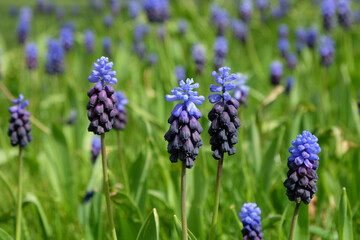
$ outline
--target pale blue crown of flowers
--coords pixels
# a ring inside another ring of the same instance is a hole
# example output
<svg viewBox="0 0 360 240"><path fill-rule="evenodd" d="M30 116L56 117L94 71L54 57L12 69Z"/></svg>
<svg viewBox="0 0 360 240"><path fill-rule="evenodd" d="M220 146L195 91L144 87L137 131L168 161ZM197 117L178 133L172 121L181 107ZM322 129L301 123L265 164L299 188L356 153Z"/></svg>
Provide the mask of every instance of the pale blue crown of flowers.
<svg viewBox="0 0 360 240"><path fill-rule="evenodd" d="M105 82L113 85L117 83L117 79L115 78L116 72L117 71L111 71L113 66L113 62L109 62L109 58L103 56L99 59L97 59L96 63L92 64L95 69L96 70L92 70L91 74L88 78L89 82L94 83L101 82L103 86Z"/></svg>
<svg viewBox="0 0 360 240"><path fill-rule="evenodd" d="M215 103L220 101L221 100L227 101L231 99L231 95L226 91L232 91L235 87L234 83L230 82L237 79L237 75L235 74L229 74L229 73L231 69L227 67L223 67L218 69L219 73L215 71L212 72L212 75L220 86L211 84L210 87L210 91L213 92L222 92L222 95L217 93L209 95L209 100L211 103Z"/></svg>

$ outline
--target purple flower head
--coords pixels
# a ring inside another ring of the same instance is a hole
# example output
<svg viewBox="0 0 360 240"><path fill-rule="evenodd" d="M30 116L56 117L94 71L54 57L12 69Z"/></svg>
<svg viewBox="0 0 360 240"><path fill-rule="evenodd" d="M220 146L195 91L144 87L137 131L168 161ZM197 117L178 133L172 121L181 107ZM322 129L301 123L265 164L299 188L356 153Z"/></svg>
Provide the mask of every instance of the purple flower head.
<svg viewBox="0 0 360 240"><path fill-rule="evenodd" d="M296 66L297 62L297 58L295 54L289 54L286 59L287 63L287 67L291 70L293 70Z"/></svg>
<svg viewBox="0 0 360 240"><path fill-rule="evenodd" d="M217 37L215 42L213 48L215 52L215 56L218 57L224 58L228 53L228 42L226 38L221 36L219 37Z"/></svg>
<svg viewBox="0 0 360 240"><path fill-rule="evenodd" d="M18 99L14 99L11 101L14 105L9 108L9 112L13 114L15 113L19 113L24 114L28 116L30 116L30 113L23 109L25 109L28 105L29 107L29 102L28 100L24 100L24 96L21 94L19 94Z"/></svg>
<svg viewBox="0 0 360 240"><path fill-rule="evenodd" d="M155 53L150 53L148 57L148 61L150 65L155 65L158 61L158 55Z"/></svg>
<svg viewBox="0 0 360 240"><path fill-rule="evenodd" d="M278 85L280 82L283 72L283 66L281 62L277 61L273 61L270 66L270 79L272 84L274 85Z"/></svg>
<svg viewBox="0 0 360 240"><path fill-rule="evenodd" d="M243 42L244 43L246 43L248 32L248 28L246 24L240 20L236 19L234 19L231 25L233 33L236 39L237 39Z"/></svg>
<svg viewBox="0 0 360 240"><path fill-rule="evenodd" d="M70 13L74 16L75 16L79 15L80 11L80 8L78 4L75 4L71 5L70 9Z"/></svg>
<svg viewBox="0 0 360 240"><path fill-rule="evenodd" d="M95 193L95 192L92 188L92 190L87 191L84 197L84 202L85 204L89 203L91 199L94 195Z"/></svg>
<svg viewBox="0 0 360 240"><path fill-rule="evenodd" d="M321 65L325 66L326 67L330 67L332 64L334 60L334 55L335 51L334 42L329 36L323 36L320 41L319 54L320 52L321 58Z"/></svg>
<svg viewBox="0 0 360 240"><path fill-rule="evenodd" d="M31 69L36 69L38 64L38 53L37 46L33 43L27 43L25 49L26 62L28 69L33 70Z"/></svg>
<svg viewBox="0 0 360 240"><path fill-rule="evenodd" d="M133 52L135 52L138 56L140 59L144 59L144 58L146 54L146 47L144 43L145 42L139 41L137 42L135 42L133 46Z"/></svg>
<svg viewBox="0 0 360 240"><path fill-rule="evenodd" d="M51 75L56 74L62 74L64 71L64 50L59 41L55 39L50 39L48 42L48 52L46 58L46 65L45 69L47 73Z"/></svg>
<svg viewBox="0 0 360 240"><path fill-rule="evenodd" d="M286 24L282 24L278 26L278 32L279 38L288 38L289 30L288 26Z"/></svg>
<svg viewBox="0 0 360 240"><path fill-rule="evenodd" d="M317 40L318 31L317 29L312 27L307 30L307 33L306 42L309 48L314 48L316 44Z"/></svg>
<svg viewBox="0 0 360 240"><path fill-rule="evenodd" d="M99 12L103 10L104 4L103 6L103 1L101 0L92 0L90 4L92 8L94 11Z"/></svg>
<svg viewBox="0 0 360 240"><path fill-rule="evenodd" d="M227 92L232 90L235 88L235 84L231 81L233 81L237 79L237 75L235 74L229 74L229 73L231 69L227 67L223 67L218 69L219 73L215 71L212 72L212 77L214 77L216 81L220 86L211 84L210 87L210 91L213 92L222 92L222 95L217 93L209 95L209 100L211 103L215 103L221 101L222 99L225 103L231 99L231 95Z"/></svg>
<svg viewBox="0 0 360 240"><path fill-rule="evenodd" d="M276 6L271 9L271 14L274 19L279 19L285 16L285 14L281 8L280 6Z"/></svg>
<svg viewBox="0 0 360 240"><path fill-rule="evenodd" d="M121 5L120 6L120 1L118 0L110 0L110 5L111 13L116 16L119 13Z"/></svg>
<svg viewBox="0 0 360 240"><path fill-rule="evenodd" d="M116 106L119 111L124 111L125 109L125 104L126 106L128 104L128 100L125 95L124 92L120 91L117 91L114 93L117 100L117 102Z"/></svg>
<svg viewBox="0 0 360 240"><path fill-rule="evenodd" d="M111 47L112 41L110 37L104 37L102 42L104 55L109 56L111 56Z"/></svg>
<svg viewBox="0 0 360 240"><path fill-rule="evenodd" d="M333 18L335 14L336 10L336 5L334 0L324 0L321 5L322 14L323 22L323 26L325 30L331 30L333 27L334 23Z"/></svg>
<svg viewBox="0 0 360 240"><path fill-rule="evenodd" d="M166 29L164 25L161 25L157 27L157 37L162 41L164 41L166 33Z"/></svg>
<svg viewBox="0 0 360 240"><path fill-rule="evenodd" d="M205 97L203 96L198 96L198 92L192 90L200 87L198 83L192 84L194 83L193 79L191 79L187 78L186 82L183 80L179 81L179 87L174 88L171 92L172 95L166 95L164 99L168 102L175 101L181 101L184 103L177 104L174 108L171 114L175 117L179 117L184 107L187 112L189 116L193 116L198 119L202 116L201 112L200 111L196 106L196 105L200 105L205 101Z"/></svg>
<svg viewBox="0 0 360 240"><path fill-rule="evenodd" d="M96 136L94 136L92 140L91 153L91 161L93 164L97 161L96 160L100 153L101 149L101 141L100 137Z"/></svg>
<svg viewBox="0 0 360 240"><path fill-rule="evenodd" d="M204 70L205 65L206 61L205 55L206 51L204 46L201 43L197 43L193 45L191 49L192 57L196 64L196 72L198 73L202 73Z"/></svg>
<svg viewBox="0 0 360 240"><path fill-rule="evenodd" d="M280 38L278 41L278 48L282 56L282 57L286 58L287 57L290 46L288 39L284 38Z"/></svg>
<svg viewBox="0 0 360 240"><path fill-rule="evenodd" d="M285 90L286 94L290 94L292 88L294 84L294 78L292 77L287 77L286 81L286 85Z"/></svg>
<svg viewBox="0 0 360 240"><path fill-rule="evenodd" d="M19 43L23 44L26 40L28 36L30 29L30 25L32 17L32 10L28 7L22 7L20 11L19 20L18 20L16 32L17 32L17 36Z"/></svg>
<svg viewBox="0 0 360 240"><path fill-rule="evenodd" d="M151 22L165 22L169 17L169 4L168 0L144 0L144 8L146 12L148 19Z"/></svg>
<svg viewBox="0 0 360 240"><path fill-rule="evenodd" d="M115 78L116 72L117 71L112 71L113 63L114 62L109 62L109 58L103 56L99 59L97 59L96 63L93 64L94 70L92 70L91 74L88 78L89 82L94 83L101 82L101 84L104 88L106 82L107 83L113 85L117 83L117 79Z"/></svg>
<svg viewBox="0 0 360 240"><path fill-rule="evenodd" d="M142 41L145 36L149 33L149 26L145 24L138 24L134 29L133 36L135 44L136 43Z"/></svg>
<svg viewBox="0 0 360 240"><path fill-rule="evenodd" d="M68 21L64 24L64 28L68 28L69 29L74 33L76 29L76 24L72 21Z"/></svg>
<svg viewBox="0 0 360 240"><path fill-rule="evenodd" d="M348 0L338 0L337 5L337 9L338 21L341 26L346 29L350 28L351 24L351 12L350 1Z"/></svg>
<svg viewBox="0 0 360 240"><path fill-rule="evenodd" d="M94 45L95 37L94 33L90 30L86 30L84 33L84 39L86 50L88 53L92 53L94 50Z"/></svg>
<svg viewBox="0 0 360 240"><path fill-rule="evenodd" d="M184 35L186 33L188 26L188 22L184 19L180 19L178 22L178 28L181 35Z"/></svg>
<svg viewBox="0 0 360 240"><path fill-rule="evenodd" d="M269 4L268 0L256 0L255 3L256 1L256 5L258 9L262 12L266 10L268 8Z"/></svg>
<svg viewBox="0 0 360 240"><path fill-rule="evenodd" d="M128 4L128 14L130 18L134 19L138 16L142 9L142 8L141 4L137 1L130 1Z"/></svg>
<svg viewBox="0 0 360 240"><path fill-rule="evenodd" d="M186 72L183 66L176 66L175 69L175 73L177 81L180 82L180 81L185 79L186 77Z"/></svg>
<svg viewBox="0 0 360 240"><path fill-rule="evenodd" d="M247 106L247 102L248 94L250 89L249 87L245 85L248 78L247 76L240 73L236 73L237 77L235 81L235 87L233 91L233 95L234 97L239 103L244 105Z"/></svg>
<svg viewBox="0 0 360 240"><path fill-rule="evenodd" d="M252 19L251 18L253 10L253 6L251 1L249 0L243 0L241 4L240 3L239 12L240 16L243 21L247 23L248 22Z"/></svg>
<svg viewBox="0 0 360 240"><path fill-rule="evenodd" d="M19 12L17 7L13 5L11 5L10 7L9 5L8 12L11 17L16 17L18 15L18 11Z"/></svg>
<svg viewBox="0 0 360 240"><path fill-rule="evenodd" d="M60 21L63 21L65 17L66 13L65 8L62 6L56 6L55 12L56 12L57 19Z"/></svg>
<svg viewBox="0 0 360 240"><path fill-rule="evenodd" d="M242 205L241 211L238 215L240 219L243 224L242 234L243 234L244 239L255 239L259 240L263 239L264 235L262 232L261 221L261 216L260 218L261 211L259 207L258 207L256 203L246 203Z"/></svg>
<svg viewBox="0 0 360 240"><path fill-rule="evenodd" d="M221 8L217 5L216 4L212 4L211 7L211 23L214 24L217 28L217 34L221 36L225 34L225 31L229 23L229 20L228 13L225 9Z"/></svg>
<svg viewBox="0 0 360 240"><path fill-rule="evenodd" d="M107 28L111 27L113 23L113 19L112 15L108 14L109 15L105 15L104 18L104 23Z"/></svg>
<svg viewBox="0 0 360 240"><path fill-rule="evenodd" d="M72 49L74 44L74 38L73 31L69 28L65 27L60 30L60 40L65 51L68 51Z"/></svg>
<svg viewBox="0 0 360 240"><path fill-rule="evenodd" d="M302 27L298 27L295 32L296 38L296 51L299 53L301 53L302 50L306 44L307 35L307 31L303 28Z"/></svg>

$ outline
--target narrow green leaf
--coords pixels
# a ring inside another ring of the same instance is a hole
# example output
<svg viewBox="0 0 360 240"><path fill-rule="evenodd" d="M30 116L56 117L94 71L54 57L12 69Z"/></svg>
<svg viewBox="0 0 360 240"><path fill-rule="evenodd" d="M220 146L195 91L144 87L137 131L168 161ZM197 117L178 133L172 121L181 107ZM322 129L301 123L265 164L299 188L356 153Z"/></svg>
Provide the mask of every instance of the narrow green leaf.
<svg viewBox="0 0 360 240"><path fill-rule="evenodd" d="M350 204L347 196L346 189L344 186L340 202L339 216L338 219L338 231L339 239L342 240L352 240L353 238L353 233L352 220L351 216L352 216Z"/></svg>
<svg viewBox="0 0 360 240"><path fill-rule="evenodd" d="M137 238L137 240L143 239L152 240L158 240L159 238L159 218L157 212L155 207L145 220L140 229Z"/></svg>
<svg viewBox="0 0 360 240"><path fill-rule="evenodd" d="M301 204L300 207L297 220L295 227L294 238L294 240L305 240L310 239L309 226L309 206L304 204Z"/></svg>
<svg viewBox="0 0 360 240"><path fill-rule="evenodd" d="M182 237L182 227L181 222L176 216L175 214L174 217L174 221L176 230L178 234L180 240ZM193 233L188 229L187 232L188 230L188 236L189 240L195 240L197 239Z"/></svg>
<svg viewBox="0 0 360 240"><path fill-rule="evenodd" d="M13 238L6 232L2 229L0 227L0 240L13 240Z"/></svg>

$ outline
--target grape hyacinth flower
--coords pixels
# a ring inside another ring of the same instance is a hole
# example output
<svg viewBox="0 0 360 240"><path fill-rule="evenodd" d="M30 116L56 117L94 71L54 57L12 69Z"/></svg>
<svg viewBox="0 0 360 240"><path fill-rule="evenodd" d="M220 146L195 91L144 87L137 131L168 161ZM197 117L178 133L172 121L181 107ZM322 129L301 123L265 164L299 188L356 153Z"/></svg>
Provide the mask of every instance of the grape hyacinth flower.
<svg viewBox="0 0 360 240"><path fill-rule="evenodd" d="M116 107L115 109L116 113L114 120L113 127L116 130L125 130L125 127L128 121L127 116L127 111L125 107L128 103L128 101L125 95L122 91L117 91L114 93L117 100Z"/></svg>
<svg viewBox="0 0 360 240"><path fill-rule="evenodd" d="M129 17L133 19L137 18L137 17L140 13L142 9L142 8L141 4L137 1L129 1L128 4L128 13Z"/></svg>
<svg viewBox="0 0 360 240"><path fill-rule="evenodd" d="M169 4L168 0L144 0L144 8L146 12L148 19L151 22L165 22L169 17Z"/></svg>
<svg viewBox="0 0 360 240"><path fill-rule="evenodd" d="M139 24L135 26L133 34L133 39L135 43L142 41L144 38L149 32L149 26L145 24Z"/></svg>
<svg viewBox="0 0 360 240"><path fill-rule="evenodd" d="M64 71L64 52L63 48L58 40L54 39L50 39L48 43L48 51L46 59L46 64L45 68L46 72L47 73L51 75L58 74L62 74Z"/></svg>
<svg viewBox="0 0 360 240"><path fill-rule="evenodd" d="M64 20L66 13L65 8L62 6L56 6L56 9L55 10L57 19L61 22Z"/></svg>
<svg viewBox="0 0 360 240"><path fill-rule="evenodd" d="M88 190L85 195L84 198L84 202L85 204L89 203L92 197L94 196L95 192L93 189L92 190Z"/></svg>
<svg viewBox="0 0 360 240"><path fill-rule="evenodd" d="M280 38L278 41L278 48L280 53L283 58L287 58L288 54L288 53L290 46L288 39L284 38Z"/></svg>
<svg viewBox="0 0 360 240"><path fill-rule="evenodd" d="M287 25L286 24L282 24L278 26L278 32L279 38L288 38L289 30Z"/></svg>
<svg viewBox="0 0 360 240"><path fill-rule="evenodd" d="M215 61L214 65L215 69L217 69L221 67L223 65L224 61L225 58L228 53L228 42L226 38L221 36L219 37L217 37L213 47L215 52Z"/></svg>
<svg viewBox="0 0 360 240"><path fill-rule="evenodd" d="M334 0L323 0L322 5L321 3L322 16L323 22L323 26L326 31L328 31L332 29L334 25L334 17L336 10L336 5Z"/></svg>
<svg viewBox="0 0 360 240"><path fill-rule="evenodd" d="M316 45L318 32L317 29L312 27L307 30L307 34L306 41L308 47L310 48L314 48L315 46Z"/></svg>
<svg viewBox="0 0 360 240"><path fill-rule="evenodd" d="M150 53L148 57L148 61L151 66L155 65L158 61L158 55L155 53Z"/></svg>
<svg viewBox="0 0 360 240"><path fill-rule="evenodd" d="M146 47L144 43L142 42L135 42L133 46L133 51L137 54L140 59L144 59L144 58L146 54Z"/></svg>
<svg viewBox="0 0 360 240"><path fill-rule="evenodd" d="M11 113L11 117L9 121L10 123L8 131L8 135L11 139L11 145L16 146L18 145L22 147L27 147L28 143L32 141L32 136L30 132L31 130L30 113L24 109L29 105L29 101L27 100L24 101L24 98L22 94L19 94L19 98L12 100L13 106L9 108L9 112Z"/></svg>
<svg viewBox="0 0 360 240"><path fill-rule="evenodd" d="M286 16L290 7L290 3L289 0L279 0L279 4L280 8L283 13L284 16Z"/></svg>
<svg viewBox="0 0 360 240"><path fill-rule="evenodd" d="M321 56L321 60L320 61L321 65L325 67L329 67L333 64L334 58L334 51L335 53L334 43L332 39L328 36L323 36L320 41L320 45L319 50Z"/></svg>
<svg viewBox="0 0 360 240"><path fill-rule="evenodd" d="M233 91L233 95L236 100L241 104L243 104L246 108L247 104L247 99L249 94L248 94L250 89L249 87L245 85L246 81L248 80L248 76L244 75L240 73L236 73L237 77L235 81L235 87Z"/></svg>
<svg viewBox="0 0 360 240"><path fill-rule="evenodd" d="M17 25L17 34L18 42L22 44L24 44L28 36L30 29L30 25L32 17L32 10L28 7L23 7L22 9L21 7L19 18Z"/></svg>
<svg viewBox="0 0 360 240"><path fill-rule="evenodd" d="M271 14L274 19L279 19L285 16L285 14L281 8L280 6L274 6L271 10Z"/></svg>
<svg viewBox="0 0 360 240"><path fill-rule="evenodd" d="M104 25L108 28L110 28L112 26L113 22L113 17L109 14L107 15L105 15L104 18Z"/></svg>
<svg viewBox="0 0 360 240"><path fill-rule="evenodd" d="M86 30L84 33L84 37L85 47L88 54L93 53L94 49L94 45L95 37L94 33L90 30Z"/></svg>
<svg viewBox="0 0 360 240"><path fill-rule="evenodd" d="M202 115L200 111L195 105L200 105L205 101L205 97L199 96L197 92L192 90L200 87L198 83L192 84L194 83L193 79L187 79L186 82L182 79L179 83L179 87L174 88L171 92L172 95L166 95L165 100L169 102L174 101L181 101L184 103L180 103L175 106L168 121L171 125L168 131L165 135L165 140L169 142L168 147L168 151L171 155L169 160L173 163L177 162L178 159L185 163L186 168L192 168L196 158L202 145L202 143L200 135L203 130L198 120Z"/></svg>
<svg viewBox="0 0 360 240"><path fill-rule="evenodd" d="M73 32L70 28L66 27L65 27L60 30L60 40L65 51L70 51L73 47L74 43L74 39Z"/></svg>
<svg viewBox="0 0 360 240"><path fill-rule="evenodd" d="M92 140L91 153L91 160L92 164L94 164L101 151L101 141L100 137L96 136L94 136Z"/></svg>
<svg viewBox="0 0 360 240"><path fill-rule="evenodd" d="M27 43L25 49L26 63L29 70L32 70L37 68L38 62L38 53L37 46L33 43Z"/></svg>
<svg viewBox="0 0 360 240"><path fill-rule="evenodd" d="M104 37L102 42L103 46L103 51L104 55L109 56L110 58L111 54L111 47L112 41L110 37Z"/></svg>
<svg viewBox="0 0 360 240"><path fill-rule="evenodd" d="M273 61L270 66L270 76L271 84L275 86L279 84L282 76L283 74L283 66L281 62L277 61Z"/></svg>
<svg viewBox="0 0 360 240"><path fill-rule="evenodd" d="M248 30L248 28L246 24L240 20L236 19L235 18L232 22L231 27L232 27L233 35L234 35L236 39L240 40L241 42L245 44L247 40Z"/></svg>
<svg viewBox="0 0 360 240"><path fill-rule="evenodd" d="M269 7L269 3L268 0L256 0L255 2L257 7L261 13L264 13L267 8Z"/></svg>
<svg viewBox="0 0 360 240"><path fill-rule="evenodd" d="M251 19L252 14L253 10L252 2L249 0L243 0L240 5L239 10L239 14L241 19L246 23L248 23Z"/></svg>
<svg viewBox="0 0 360 240"><path fill-rule="evenodd" d="M112 71L113 63L108 61L110 60L106 57L102 57L93 64L95 69L88 78L89 82L97 84L87 92L90 99L87 106L88 112L88 117L91 122L87 130L96 133L94 134L101 135L111 130L113 126L114 119L116 115L115 104L117 103L117 99L114 93L114 89L109 85L104 85L107 83L113 85L117 83L117 79L115 78L116 72Z"/></svg>
<svg viewBox="0 0 360 240"><path fill-rule="evenodd" d="M298 27L295 32L296 38L296 50L298 54L300 54L302 50L307 43L307 33L305 29L301 27Z"/></svg>
<svg viewBox="0 0 360 240"><path fill-rule="evenodd" d="M319 159L318 154L322 151L318 143L318 138L307 131L303 131L302 134L297 136L296 140L293 140L292 143L293 147L289 147L289 151L291 155L288 159L288 164L289 170L287 174L287 178L284 183L284 185L287 189L287 195L290 201L294 201L297 203L304 202L305 204L309 204L315 193L317 191L316 184L318 177L316 173L319 165Z"/></svg>
<svg viewBox="0 0 360 240"><path fill-rule="evenodd" d="M218 160L222 158L224 153L228 153L229 156L236 153L236 149L234 146L238 141L237 137L238 133L237 130L241 124L239 119L237 110L240 103L227 92L235 89L235 85L232 81L237 79L237 74L229 74L231 68L225 67L218 69L219 73L213 70L212 75L220 86L216 85L210 85L210 92L220 92L223 94L215 93L209 95L209 101L212 103L216 103L208 115L209 120L211 121L211 125L209 129L209 133L211 136L210 144L212 145L213 157Z"/></svg>
<svg viewBox="0 0 360 240"><path fill-rule="evenodd" d="M338 0L337 5L337 9L338 21L339 23L343 28L348 29L351 27L352 15L350 4L350 1L348 0Z"/></svg>
<svg viewBox="0 0 360 240"><path fill-rule="evenodd" d="M119 0L110 0L110 8L112 15L116 16L119 13L121 5Z"/></svg>
<svg viewBox="0 0 360 240"><path fill-rule="evenodd" d="M178 28L181 35L185 35L186 32L188 28L188 22L184 19L180 19L178 22Z"/></svg>
<svg viewBox="0 0 360 240"><path fill-rule="evenodd" d="M294 54L289 54L286 59L287 63L287 67L291 70L294 70L295 66L296 68L297 60L297 56Z"/></svg>
<svg viewBox="0 0 360 240"><path fill-rule="evenodd" d="M175 73L177 81L180 82L180 81L185 79L186 77L186 72L183 66L176 66L175 69Z"/></svg>
<svg viewBox="0 0 360 240"><path fill-rule="evenodd" d="M229 20L228 13L225 9L221 8L217 5L216 4L212 4L211 7L211 23L215 25L217 29L217 35L219 36L223 36L225 33L227 26L228 28Z"/></svg>
<svg viewBox="0 0 360 240"><path fill-rule="evenodd" d="M103 1L101 0L92 0L90 3L92 9L96 12L100 12L103 10L104 4L103 6Z"/></svg>
<svg viewBox="0 0 360 240"><path fill-rule="evenodd" d="M206 60L205 55L206 51L203 45L199 43L197 43L193 45L191 50L192 54L192 57L195 62L196 66L196 73L201 73L204 71Z"/></svg>
<svg viewBox="0 0 360 240"><path fill-rule="evenodd" d="M287 77L286 82L285 93L289 95L294 84L294 78L292 77Z"/></svg>
<svg viewBox="0 0 360 240"><path fill-rule="evenodd" d="M256 203L244 203L241 209L241 211L238 215L243 225L242 233L243 235L243 239L246 240L262 240L264 236L263 232L262 234L261 217L260 218L261 211L259 207L258 207Z"/></svg>

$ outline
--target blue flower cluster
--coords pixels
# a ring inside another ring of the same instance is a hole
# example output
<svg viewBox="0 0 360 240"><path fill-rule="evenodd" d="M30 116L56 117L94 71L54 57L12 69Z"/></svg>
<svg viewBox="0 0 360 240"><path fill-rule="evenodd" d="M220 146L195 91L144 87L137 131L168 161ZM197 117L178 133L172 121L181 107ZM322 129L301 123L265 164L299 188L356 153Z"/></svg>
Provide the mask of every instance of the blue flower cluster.
<svg viewBox="0 0 360 240"><path fill-rule="evenodd" d="M144 8L146 12L148 19L151 22L165 22L169 17L169 4L168 0L145 0L144 3Z"/></svg>
<svg viewBox="0 0 360 240"><path fill-rule="evenodd" d="M246 43L247 39L248 31L248 27L243 21L236 19L235 18L232 22L231 26L233 33L234 37L244 43Z"/></svg>
<svg viewBox="0 0 360 240"><path fill-rule="evenodd" d="M249 87L245 85L248 78L247 76L240 73L238 73L235 82L235 87L233 91L233 95L234 97L239 103L244 105L247 106L247 102L248 94L250 89Z"/></svg>
<svg viewBox="0 0 360 240"><path fill-rule="evenodd" d="M68 51L72 49L74 44L74 35L72 30L70 29L72 28L65 27L60 30L60 40L65 51Z"/></svg>
<svg viewBox="0 0 360 240"><path fill-rule="evenodd" d="M26 62L28 69L33 70L31 69L36 69L38 64L38 53L37 46L33 43L27 43L25 49Z"/></svg>
<svg viewBox="0 0 360 240"><path fill-rule="evenodd" d="M46 65L45 69L47 73L51 75L56 74L62 74L64 71L64 50L59 40L54 39L50 39L48 43L48 51L46 59Z"/></svg>
<svg viewBox="0 0 360 240"><path fill-rule="evenodd" d="M142 9L142 7L140 3L136 1L129 1L128 4L128 14L130 17L130 18L134 19L138 16Z"/></svg>
<svg viewBox="0 0 360 240"><path fill-rule="evenodd" d="M32 10L28 7L23 7L22 9L21 7L19 18L17 25L17 35L19 43L24 44L28 36L30 29L30 25L32 17Z"/></svg>
<svg viewBox="0 0 360 240"><path fill-rule="evenodd" d="M96 160L100 153L101 149L101 141L100 137L96 136L94 136L92 140L91 153L91 161L93 164L97 161Z"/></svg>
<svg viewBox="0 0 360 240"><path fill-rule="evenodd" d="M204 46L202 44L198 43L197 43L193 45L191 49L192 57L194 60L196 64L196 71L197 73L201 73L204 71L206 60L205 55L206 51Z"/></svg>
<svg viewBox="0 0 360 240"><path fill-rule="evenodd" d="M350 28L351 26L352 17L352 13L350 5L350 0L338 0L337 5L337 9L338 21L341 26L346 29Z"/></svg>
<svg viewBox="0 0 360 240"><path fill-rule="evenodd" d="M277 85L280 83L281 78L283 74L283 66L281 62L277 61L273 61L270 66L270 79L272 84L276 86Z"/></svg>
<svg viewBox="0 0 360 240"><path fill-rule="evenodd" d="M238 215L240 219L243 224L243 227L242 232L244 239L250 240L251 239L255 239L259 240L263 239L264 235L262 232L261 221L261 216L260 218L261 211L259 207L258 207L256 203L246 203L242 205L241 211Z"/></svg>
<svg viewBox="0 0 360 240"><path fill-rule="evenodd" d="M211 84L210 87L210 91L213 92L222 92L222 95L217 93L209 95L209 100L211 103L215 103L220 101L223 99L224 103L230 100L232 96L227 92L233 90L235 87L234 83L231 82L237 79L237 75L235 74L229 74L229 73L231 69L227 67L223 67L218 70L220 72L213 71L212 74L216 81L220 86Z"/></svg>
<svg viewBox="0 0 360 240"><path fill-rule="evenodd" d="M115 78L116 72L117 71L112 71L113 63L114 62L109 62L109 58L103 56L99 59L97 59L96 63L93 64L94 70L92 70L91 74L88 78L89 82L94 83L100 82L104 87L105 83L107 83L113 85L117 83L117 79Z"/></svg>
<svg viewBox="0 0 360 240"><path fill-rule="evenodd" d="M242 20L247 23L248 22L251 20L252 12L253 12L253 8L252 1L250 0L244 0L240 5L239 10L239 14Z"/></svg>
<svg viewBox="0 0 360 240"><path fill-rule="evenodd" d="M110 37L104 37L102 41L103 49L103 51L104 55L109 57L113 54L111 54L111 49L112 41Z"/></svg>
<svg viewBox="0 0 360 240"><path fill-rule="evenodd" d="M213 47L215 52L215 56L214 63L215 69L217 69L224 65L223 63L224 63L225 58L228 53L228 42L226 38L222 36L220 36L216 38L216 39Z"/></svg>
<svg viewBox="0 0 360 240"><path fill-rule="evenodd" d="M335 51L334 42L329 36L323 36L320 41L320 45L319 50L321 57L320 64L325 67L330 67L332 64L334 60L334 55Z"/></svg>
<svg viewBox="0 0 360 240"><path fill-rule="evenodd" d="M94 45L95 37L94 33L90 30L86 30L84 33L84 40L87 53L92 53L94 50Z"/></svg>
<svg viewBox="0 0 360 240"><path fill-rule="evenodd" d="M175 68L175 72L176 78L178 82L182 80L185 80L186 76L186 72L183 66L176 66Z"/></svg>
<svg viewBox="0 0 360 240"><path fill-rule="evenodd" d="M215 4L214 4L212 5L211 6L211 23L215 25L217 28L217 33L220 37L221 36L225 34L225 31L229 23L229 21L228 12L224 9Z"/></svg>
<svg viewBox="0 0 360 240"><path fill-rule="evenodd" d="M334 0L324 0L321 5L322 16L323 20L323 25L324 29L328 31L332 29L334 25L334 17L336 10L336 5Z"/></svg>

